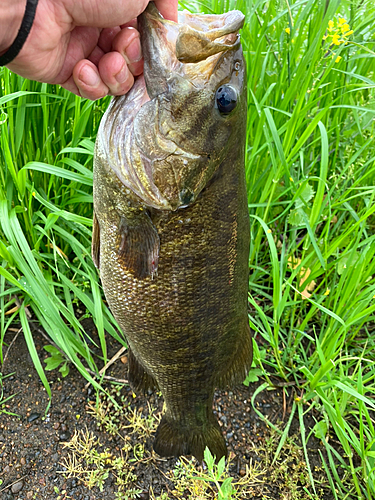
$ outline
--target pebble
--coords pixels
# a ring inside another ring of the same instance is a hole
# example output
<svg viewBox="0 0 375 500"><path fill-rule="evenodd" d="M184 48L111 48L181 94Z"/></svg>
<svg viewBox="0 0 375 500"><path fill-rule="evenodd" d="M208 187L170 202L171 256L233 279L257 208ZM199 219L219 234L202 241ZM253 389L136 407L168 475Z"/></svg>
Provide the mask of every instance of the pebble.
<svg viewBox="0 0 375 500"><path fill-rule="evenodd" d="M25 457L21 457L20 461L21 465L25 465L26 464L26 460Z"/></svg>
<svg viewBox="0 0 375 500"><path fill-rule="evenodd" d="M28 491L26 495L27 500L28 499L31 499L33 496L33 491Z"/></svg>
<svg viewBox="0 0 375 500"><path fill-rule="evenodd" d="M66 432L62 432L61 434L60 432L59 439L61 441L68 441L70 437L70 434Z"/></svg>
<svg viewBox="0 0 375 500"><path fill-rule="evenodd" d="M66 432L67 430L67 428L66 424L61 424L61 430L62 432Z"/></svg>
<svg viewBox="0 0 375 500"><path fill-rule="evenodd" d="M41 414L36 412L35 413L31 413L29 417L27 419L28 422L30 423L36 420L40 417Z"/></svg>
<svg viewBox="0 0 375 500"><path fill-rule="evenodd" d="M239 475L242 477L244 477L246 473L247 472L243 469L242 468L239 472Z"/></svg>
<svg viewBox="0 0 375 500"><path fill-rule="evenodd" d="M12 485L11 490L12 493L14 494L18 493L22 490L23 486L23 482L21 481L18 482Z"/></svg>
<svg viewBox="0 0 375 500"><path fill-rule="evenodd" d="M60 427L60 423L59 422L55 422L53 425L53 428L56 430Z"/></svg>

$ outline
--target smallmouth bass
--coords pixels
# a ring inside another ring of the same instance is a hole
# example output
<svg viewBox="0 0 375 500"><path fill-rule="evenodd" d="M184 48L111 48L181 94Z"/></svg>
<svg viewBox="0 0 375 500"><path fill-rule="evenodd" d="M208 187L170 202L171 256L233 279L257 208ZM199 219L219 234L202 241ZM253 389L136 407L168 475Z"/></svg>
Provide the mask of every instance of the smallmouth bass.
<svg viewBox="0 0 375 500"><path fill-rule="evenodd" d="M238 32L244 21L243 13L236 11L218 15L179 13L179 23L164 20L151 2L138 20L145 63L144 76L138 77L129 94L113 99L101 122L96 143L94 165L94 220L92 254L98 268L107 301L128 342L129 380L136 391L156 387L160 388L165 401L165 412L155 435L154 450L161 456L193 455L201 461L206 446L219 458L227 454L226 444L212 409L214 388L243 381L252 365L252 344L247 313L249 228L244 162L247 105L245 66Z"/></svg>

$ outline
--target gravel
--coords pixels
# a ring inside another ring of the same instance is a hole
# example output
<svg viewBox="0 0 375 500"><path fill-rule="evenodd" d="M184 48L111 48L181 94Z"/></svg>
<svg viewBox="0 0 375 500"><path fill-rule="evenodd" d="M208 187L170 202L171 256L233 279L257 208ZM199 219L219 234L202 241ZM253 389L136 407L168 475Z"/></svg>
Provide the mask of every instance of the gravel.
<svg viewBox="0 0 375 500"><path fill-rule="evenodd" d="M0 414L0 500L18 500L33 499L44 500L72 498L76 500L101 500L103 495L98 488L87 489L78 478L65 478L63 460L69 454L63 443L70 440L75 431L85 430L92 431L100 440L104 448L121 454L122 440L99 429L93 415L87 412L89 401L95 402L96 394L91 387L85 391L86 382L73 367L66 378L60 378L59 371L46 372L52 391L52 402L48 410L48 396L37 375L23 337L19 336L9 352L3 370L3 374L15 372L12 377L4 379L4 397L16 394L1 409L7 411ZM254 390L260 384L254 384L249 387L243 385L215 393L214 410L226 438L229 450L233 455L229 471L235 482L245 477L249 466L256 465L265 472L246 498L260 499L266 497L270 499L288 498L288 492L285 485L271 483L270 479L273 473L267 463L267 447L272 435L270 427L259 417L252 407L251 400ZM142 491L137 498L146 500L150 498L151 486L156 496L168 489L171 499L176 497L171 493L173 486L167 475L178 465L177 459L163 460L153 458L149 461L137 463L134 470L137 476L136 486ZM290 407L285 406L281 389L270 391L264 391L258 395L256 406L274 424L282 421L286 423L290 414ZM120 392L133 410L141 410L147 417L149 405L161 411L163 402L156 392L134 398L132 390L125 385ZM119 360L106 373L111 376L121 378L126 376L124 363ZM315 447L310 458L311 468L321 467L318 451L319 441L309 440ZM46 354L42 347L47 343L39 334L35 334L34 340L42 365ZM106 499L114 499L115 481L112 475L105 482ZM108 339L108 356L115 354L119 348L117 343ZM7 330L4 346L9 345L14 335L13 331ZM329 488L325 488L320 497L325 500L332 500ZM294 420L291 427L291 433L298 433L298 421ZM147 437L145 446L148 454L151 447L152 439ZM129 434L126 438L132 443L136 442L136 436Z"/></svg>

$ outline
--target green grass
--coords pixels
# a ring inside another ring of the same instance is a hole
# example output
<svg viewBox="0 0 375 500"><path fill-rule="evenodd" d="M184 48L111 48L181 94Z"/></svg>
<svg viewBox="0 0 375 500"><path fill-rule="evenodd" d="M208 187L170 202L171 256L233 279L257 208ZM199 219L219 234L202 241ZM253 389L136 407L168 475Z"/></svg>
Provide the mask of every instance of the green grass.
<svg viewBox="0 0 375 500"><path fill-rule="evenodd" d="M375 214L375 6L370 0L358 1L231 1L180 2L191 10L216 13L238 7L247 15L242 37L248 72L248 112L246 169L251 227L250 272L250 322L255 334L255 361L264 373L263 391L275 383L275 377L290 384L284 389L288 398L292 392L307 464L309 441L312 434L321 439L323 464L335 498L375 498L375 382ZM108 99L95 103L84 101L59 88L32 82L0 69L0 120L1 126L0 185L0 306L1 344L8 326L19 320L37 370L49 391L48 383L34 347L28 312L36 317L56 345L88 379L87 367L97 372L96 362L76 314L75 304L81 301L97 327L102 356L106 360L105 331L119 339L115 322L101 298L101 292L90 254L92 203L92 153L97 128ZM340 29L340 18L344 17L353 33L338 39L345 42L332 45L334 30ZM310 494L313 499L316 487L310 470ZM311 431L306 422L315 414L316 425ZM280 437L282 446L289 430L288 424Z"/></svg>
<svg viewBox="0 0 375 500"><path fill-rule="evenodd" d="M115 321L103 302L96 271L90 256L92 216L92 163L95 134L108 99L99 104L83 100L60 88L28 81L2 68L1 78L0 117L1 126L0 207L1 232L0 237L0 300L1 344L9 325L20 320L32 359L49 395L50 388L35 349L29 316L36 317L54 343L64 353L63 364L67 358L97 387L97 383L87 372L86 367L97 372L96 364L88 344L88 337L75 313L78 302L82 303L87 315L92 316L97 329L104 363L106 359L105 330L123 343L117 332Z"/></svg>

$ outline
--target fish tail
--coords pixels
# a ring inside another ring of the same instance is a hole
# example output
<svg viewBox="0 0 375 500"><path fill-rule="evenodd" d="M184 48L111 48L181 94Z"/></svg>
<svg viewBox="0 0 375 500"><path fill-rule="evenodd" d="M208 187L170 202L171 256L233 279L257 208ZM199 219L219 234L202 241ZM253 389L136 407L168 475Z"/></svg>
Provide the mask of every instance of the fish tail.
<svg viewBox="0 0 375 500"><path fill-rule="evenodd" d="M164 415L157 429L153 445L154 451L161 456L165 457L185 455L194 455L199 461L203 461L205 448L208 447L215 457L217 462L222 457L227 455L227 448L220 427L213 414L212 417L205 425L198 428L181 426L178 421L171 419Z"/></svg>
<svg viewBox="0 0 375 500"><path fill-rule="evenodd" d="M132 388L135 392L141 392L146 393L149 389L153 390L153 389L157 388L157 384L155 380L145 369L135 356L135 355L128 345L128 379L130 384Z"/></svg>

